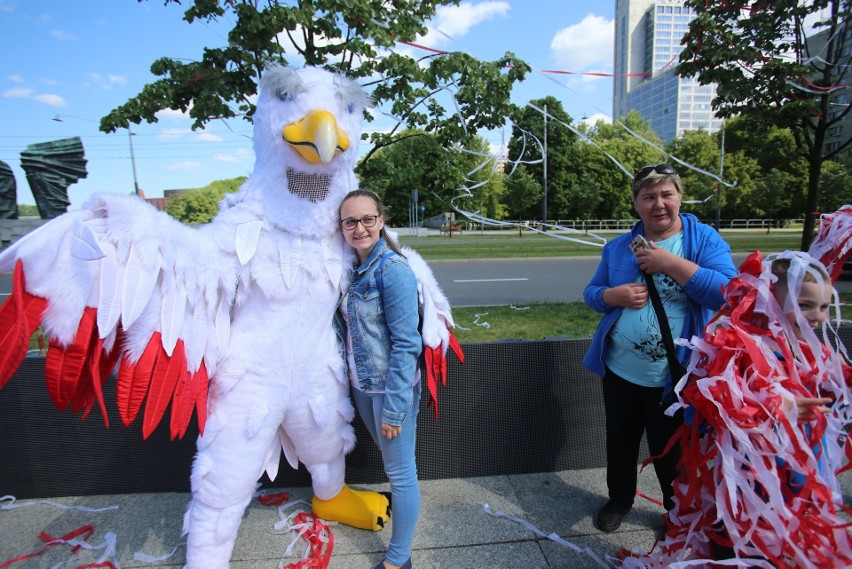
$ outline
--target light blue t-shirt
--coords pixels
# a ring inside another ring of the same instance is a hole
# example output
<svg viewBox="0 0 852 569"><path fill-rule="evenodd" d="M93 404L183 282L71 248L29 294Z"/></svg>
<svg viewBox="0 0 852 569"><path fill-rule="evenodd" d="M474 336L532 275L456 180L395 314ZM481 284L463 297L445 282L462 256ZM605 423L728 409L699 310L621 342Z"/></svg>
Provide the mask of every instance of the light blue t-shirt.
<svg viewBox="0 0 852 569"><path fill-rule="evenodd" d="M645 305L638 309L625 308L609 332L609 344L606 356L606 366L617 375L635 384L650 387L664 387L669 366L656 315L649 297ZM688 298L682 287L671 276L661 273L653 274L654 282L660 296L669 324L673 338L678 338L681 334L688 311ZM655 244L679 257L683 257L683 231ZM644 283L644 278L641 273L637 282Z"/></svg>

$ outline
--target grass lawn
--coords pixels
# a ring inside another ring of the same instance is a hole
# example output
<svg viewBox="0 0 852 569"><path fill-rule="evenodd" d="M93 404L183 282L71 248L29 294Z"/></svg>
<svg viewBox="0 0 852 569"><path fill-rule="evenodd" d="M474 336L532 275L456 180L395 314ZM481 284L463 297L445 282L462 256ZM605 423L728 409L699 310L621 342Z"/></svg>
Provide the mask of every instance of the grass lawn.
<svg viewBox="0 0 852 569"><path fill-rule="evenodd" d="M505 306L471 307L453 308L453 316L457 326L454 332L461 343L491 342L508 339L540 340L553 337L576 338L585 338L591 336L601 316L581 302L565 303L532 304L514 307ZM852 303L852 292L840 293L841 302ZM852 305L846 303L844 310L847 320L852 312Z"/></svg>
<svg viewBox="0 0 852 569"><path fill-rule="evenodd" d="M486 232L482 235L474 231L451 237L430 235L417 239L405 236L401 238L402 243L415 249L427 260L453 259L539 257L593 256L600 255L601 248L594 246L529 232L525 232L521 238L516 232ZM799 248L801 235L797 232L775 232L768 234L761 232L749 232L723 231L722 235L734 252L750 252L757 249L767 253ZM607 232L602 235L609 240L619 233Z"/></svg>

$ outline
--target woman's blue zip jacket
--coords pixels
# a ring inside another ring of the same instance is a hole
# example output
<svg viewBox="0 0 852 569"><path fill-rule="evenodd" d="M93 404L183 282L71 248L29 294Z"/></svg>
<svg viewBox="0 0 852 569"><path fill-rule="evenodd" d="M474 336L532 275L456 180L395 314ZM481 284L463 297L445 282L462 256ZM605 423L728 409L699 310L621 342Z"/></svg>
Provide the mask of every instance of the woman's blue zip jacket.
<svg viewBox="0 0 852 569"><path fill-rule="evenodd" d="M678 214L683 222L684 242L684 257L700 267L683 288L689 300L688 316L684 322L681 337L687 339L700 334L707 322L723 303L722 289L737 272L732 260L729 246L712 227L702 223L692 214ZM584 366L602 376L605 372L605 357L610 330L623 311L623 307L611 307L603 301L603 290L628 283L639 282L640 272L635 256L628 246L638 233L644 236L643 221L638 221L629 232L617 237L604 246L601 261L594 275L584 291L584 300L589 307L603 314L593 337L591 346L584 360ZM686 346L676 346L677 359L686 366L691 353ZM671 389L671 378L669 374L663 399Z"/></svg>
<svg viewBox="0 0 852 569"><path fill-rule="evenodd" d="M397 427L402 424L413 401L413 389L419 388L418 360L422 349L422 341L419 331L419 306L417 280L403 255L392 254L381 264L382 258L392 251L383 238L374 247L365 262L354 270L348 291L347 315L357 376L361 390L365 392L384 392L383 422ZM337 309L334 318L334 326L343 347L344 361L348 361L345 351L345 322ZM382 277L381 292L376 281L377 268Z"/></svg>

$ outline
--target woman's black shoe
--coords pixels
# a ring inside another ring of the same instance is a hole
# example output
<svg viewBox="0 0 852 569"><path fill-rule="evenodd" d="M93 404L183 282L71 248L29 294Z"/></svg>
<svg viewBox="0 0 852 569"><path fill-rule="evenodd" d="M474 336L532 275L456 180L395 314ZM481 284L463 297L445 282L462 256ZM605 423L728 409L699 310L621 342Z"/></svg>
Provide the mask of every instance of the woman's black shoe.
<svg viewBox="0 0 852 569"><path fill-rule="evenodd" d="M595 517L595 526L600 530L607 533L612 532L619 528L625 515L632 509L632 505L621 506L610 499L598 512Z"/></svg>

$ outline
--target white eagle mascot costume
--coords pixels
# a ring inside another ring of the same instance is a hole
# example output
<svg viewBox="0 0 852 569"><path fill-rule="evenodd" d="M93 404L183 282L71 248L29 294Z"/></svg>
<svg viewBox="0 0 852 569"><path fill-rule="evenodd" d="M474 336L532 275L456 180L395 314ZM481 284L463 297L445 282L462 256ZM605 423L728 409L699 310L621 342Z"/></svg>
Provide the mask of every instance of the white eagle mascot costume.
<svg viewBox="0 0 852 569"><path fill-rule="evenodd" d="M97 195L81 210L67 213L34 231L0 253L0 271L13 271L13 293L0 310L0 389L24 359L31 335L41 322L50 342L44 369L49 393L57 408L89 412L96 402L107 420L101 386L116 367L118 412L125 426L134 421L146 399L142 425L145 438L153 432L171 402L170 428L172 437L182 437L195 411L201 432L191 477L192 499L185 516L184 531L188 533L187 567L210 569L227 567L243 513L264 470L274 480L282 450L293 468L303 462L312 477L315 515L373 531L381 528L388 515L388 500L378 493L354 491L344 484L344 456L354 446L353 409L331 318L355 258L338 231L338 207L344 195L358 186L354 171L363 113L370 99L356 83L322 69L275 66L263 73L254 121L255 170L239 191L223 200L218 216L207 226L186 227L133 196ZM429 302L424 324L442 344L428 353L446 355L452 323L448 303L434 281L421 277L421 297ZM439 374L447 368L433 364Z"/></svg>

